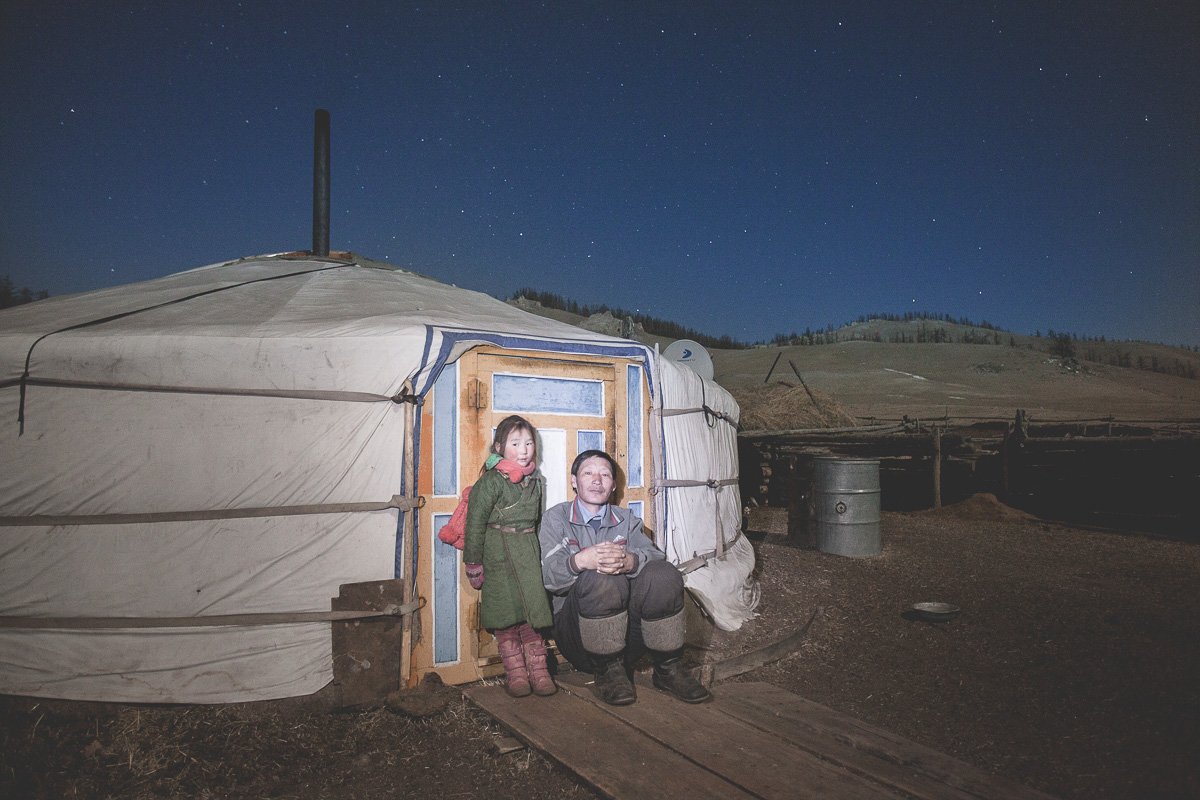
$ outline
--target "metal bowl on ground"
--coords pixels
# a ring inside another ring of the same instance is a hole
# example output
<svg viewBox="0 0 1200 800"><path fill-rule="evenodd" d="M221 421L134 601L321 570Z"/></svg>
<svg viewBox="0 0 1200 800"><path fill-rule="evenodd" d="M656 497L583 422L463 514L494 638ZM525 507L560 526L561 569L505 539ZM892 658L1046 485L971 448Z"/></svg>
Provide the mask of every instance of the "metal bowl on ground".
<svg viewBox="0 0 1200 800"><path fill-rule="evenodd" d="M913 604L912 609L919 618L930 621L946 621L957 617L961 611L959 607L948 603L940 602L920 602Z"/></svg>

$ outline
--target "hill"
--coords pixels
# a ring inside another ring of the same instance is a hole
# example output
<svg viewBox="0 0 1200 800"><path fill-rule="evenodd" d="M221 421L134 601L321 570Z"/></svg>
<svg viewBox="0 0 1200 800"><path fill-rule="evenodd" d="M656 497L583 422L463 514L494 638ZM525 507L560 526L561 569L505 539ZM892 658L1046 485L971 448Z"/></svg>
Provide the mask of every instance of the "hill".
<svg viewBox="0 0 1200 800"><path fill-rule="evenodd" d="M1035 419L1071 419L1113 416L1122 420L1200 418L1200 381L1186 376L1200 374L1200 353L1153 343L1079 340L1061 334L1033 336L939 320L891 320L874 319L820 332L834 344L760 346L738 350L710 349L717 381L742 398L769 383L800 385L799 375L821 404L827 397L833 406L861 420L869 418L1011 417L1022 407ZM596 331L593 318L547 308L525 301L522 308ZM635 330L628 337L663 349L672 340Z"/></svg>
<svg viewBox="0 0 1200 800"><path fill-rule="evenodd" d="M1130 368L1082 362L1026 347L955 344L891 344L867 341L850 341L820 346L761 347L748 351L712 351L716 380L733 391L763 384L770 370L772 380L797 381L796 370L810 388L827 394L857 418L995 417L1011 418L1019 407L1038 419L1062 419L1113 416L1122 419L1200 418L1200 381Z"/></svg>

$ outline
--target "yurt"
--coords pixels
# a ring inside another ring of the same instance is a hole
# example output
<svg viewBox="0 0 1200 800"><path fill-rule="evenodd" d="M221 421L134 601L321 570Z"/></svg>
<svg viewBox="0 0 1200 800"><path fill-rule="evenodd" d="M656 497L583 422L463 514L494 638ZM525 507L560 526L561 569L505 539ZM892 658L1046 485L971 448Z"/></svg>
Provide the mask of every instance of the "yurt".
<svg viewBox="0 0 1200 800"><path fill-rule="evenodd" d="M391 581L403 588L402 685L435 671L450 684L473 681L494 671L494 645L473 616L478 596L464 580L460 553L436 537L478 470L496 422L519 412L536 424L549 505L569 498L568 466L577 452L597 446L614 455L622 471L620 502L641 515L658 544L684 572L691 595L716 626L734 630L753 614L758 592L751 578L753 551L741 534L736 451L737 405L721 387L637 342L595 333L524 312L498 300L348 254L289 254L239 259L140 283L36 302L0 314L0 693L122 702L216 703L308 695L330 684L335 673L331 631L342 617L330 604L344 585Z"/></svg>

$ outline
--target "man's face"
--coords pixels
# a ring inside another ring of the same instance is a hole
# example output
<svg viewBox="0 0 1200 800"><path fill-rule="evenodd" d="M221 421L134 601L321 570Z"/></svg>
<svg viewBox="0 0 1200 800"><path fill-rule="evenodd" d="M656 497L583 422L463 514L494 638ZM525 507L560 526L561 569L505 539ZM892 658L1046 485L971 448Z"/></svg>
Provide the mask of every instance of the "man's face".
<svg viewBox="0 0 1200 800"><path fill-rule="evenodd" d="M602 506L607 503L614 489L615 481L611 467L606 459L596 456L586 460L580 465L576 474L571 477L572 486L583 503L596 507Z"/></svg>

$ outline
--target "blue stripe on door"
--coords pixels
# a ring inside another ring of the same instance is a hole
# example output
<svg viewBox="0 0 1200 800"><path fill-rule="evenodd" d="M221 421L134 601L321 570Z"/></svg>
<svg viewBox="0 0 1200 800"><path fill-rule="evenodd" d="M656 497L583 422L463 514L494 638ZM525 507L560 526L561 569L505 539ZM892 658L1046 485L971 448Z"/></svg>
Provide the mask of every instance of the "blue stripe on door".
<svg viewBox="0 0 1200 800"><path fill-rule="evenodd" d="M459 660L458 598L459 594L459 550L439 540L437 534L450 518L451 514L435 514L432 519L433 565L433 624L434 662L440 664L455 662Z"/></svg>
<svg viewBox="0 0 1200 800"><path fill-rule="evenodd" d="M632 487L640 487L644 485L643 466L643 411L641 375L641 367L628 364L626 385L627 391L627 429L628 433L627 452L627 486Z"/></svg>
<svg viewBox="0 0 1200 800"><path fill-rule="evenodd" d="M458 495L457 469L457 438L458 384L457 365L451 365L442 372L435 384L433 403L433 495Z"/></svg>

